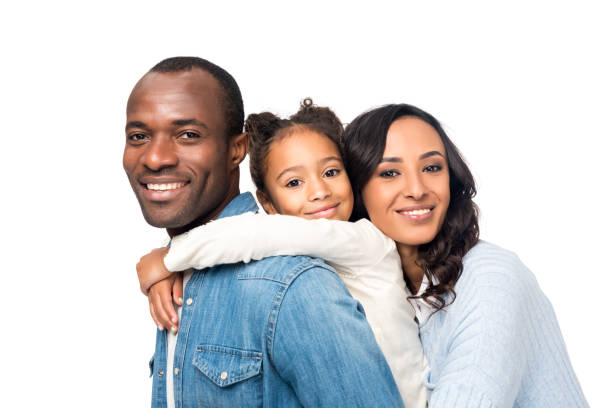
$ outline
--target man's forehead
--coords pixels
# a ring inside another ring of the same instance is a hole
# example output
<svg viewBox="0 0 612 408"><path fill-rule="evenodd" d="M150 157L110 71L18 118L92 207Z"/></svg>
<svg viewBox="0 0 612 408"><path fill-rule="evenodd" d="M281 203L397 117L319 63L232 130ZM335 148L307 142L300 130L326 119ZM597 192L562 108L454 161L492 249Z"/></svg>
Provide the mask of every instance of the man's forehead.
<svg viewBox="0 0 612 408"><path fill-rule="evenodd" d="M127 111L128 115L143 111L161 110L167 112L173 111L177 116L185 116L179 112L190 115L203 109L216 111L220 109L219 103L221 103L219 96L220 86L214 77L205 71L198 69L187 71L165 73L151 72L146 74L135 86L128 100Z"/></svg>
<svg viewBox="0 0 612 408"><path fill-rule="evenodd" d="M171 97L180 94L184 96L203 97L218 97L220 91L220 87L217 80L209 73L197 68L186 71L162 73L158 72L150 72L144 75L138 82L133 89L128 100L128 106L136 100L141 98L160 97L167 95Z"/></svg>

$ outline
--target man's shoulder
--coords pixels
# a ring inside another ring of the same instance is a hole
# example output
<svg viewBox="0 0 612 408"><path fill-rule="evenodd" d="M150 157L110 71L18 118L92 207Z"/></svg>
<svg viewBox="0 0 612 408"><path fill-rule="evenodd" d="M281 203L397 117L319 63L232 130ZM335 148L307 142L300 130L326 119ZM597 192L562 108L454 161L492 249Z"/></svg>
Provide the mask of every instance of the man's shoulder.
<svg viewBox="0 0 612 408"><path fill-rule="evenodd" d="M243 266L237 275L237 279L263 279L277 282L288 286L292 284L295 279L306 271L313 270L318 270L323 273L335 275L335 270L321 259L304 256L271 256L258 261L253 261Z"/></svg>

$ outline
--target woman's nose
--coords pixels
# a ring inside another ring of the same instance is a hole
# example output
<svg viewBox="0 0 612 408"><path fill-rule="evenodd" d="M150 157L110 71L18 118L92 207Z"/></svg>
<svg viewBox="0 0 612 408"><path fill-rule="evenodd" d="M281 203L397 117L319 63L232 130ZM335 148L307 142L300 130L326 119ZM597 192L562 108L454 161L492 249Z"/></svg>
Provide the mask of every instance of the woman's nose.
<svg viewBox="0 0 612 408"><path fill-rule="evenodd" d="M414 199L415 200L420 200L426 193L427 189L420 175L416 174L414 175L410 175L406 177L402 193L405 197Z"/></svg>

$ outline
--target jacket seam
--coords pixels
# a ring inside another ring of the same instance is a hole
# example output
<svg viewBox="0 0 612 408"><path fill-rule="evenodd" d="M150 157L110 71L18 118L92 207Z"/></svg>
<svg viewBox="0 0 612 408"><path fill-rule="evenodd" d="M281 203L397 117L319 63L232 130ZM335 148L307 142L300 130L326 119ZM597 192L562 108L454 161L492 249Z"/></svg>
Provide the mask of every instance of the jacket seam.
<svg viewBox="0 0 612 408"><path fill-rule="evenodd" d="M289 288L296 278L306 271L318 267L329 271L329 266L326 264L313 263L311 260L300 264L295 267L293 272L289 274L287 281L281 286L279 288L274 297L271 310L268 319L266 331L266 348L270 357L270 361L274 366L274 343L276 327L282 302Z"/></svg>

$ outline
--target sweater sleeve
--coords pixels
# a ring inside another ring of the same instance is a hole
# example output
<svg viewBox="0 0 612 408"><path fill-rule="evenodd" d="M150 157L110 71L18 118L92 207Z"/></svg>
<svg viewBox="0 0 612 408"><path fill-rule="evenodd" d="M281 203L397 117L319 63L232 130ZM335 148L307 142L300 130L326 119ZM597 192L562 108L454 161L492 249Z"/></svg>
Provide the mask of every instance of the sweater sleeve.
<svg viewBox="0 0 612 408"><path fill-rule="evenodd" d="M530 323L530 308L535 298L539 298L539 290L535 282L515 256L488 260L481 262L477 260L465 265L464 272L456 287L457 297L448 312L442 311L437 313L448 313L443 324L450 330L446 356L441 363L439 377L430 396L429 408L453 407L457 408L492 407L500 408L514 406L528 362L527 338L534 334Z"/></svg>
<svg viewBox="0 0 612 408"><path fill-rule="evenodd" d="M367 220L361 220L355 223L323 219L317 220L308 220L292 216L245 213L240 215L216 220L173 238L164 262L169 271L179 271L191 268L201 269L215 265L256 260L271 256L286 255L305 255L321 258L333 263L348 267L375 264L388 252L395 249L394 243Z"/></svg>

